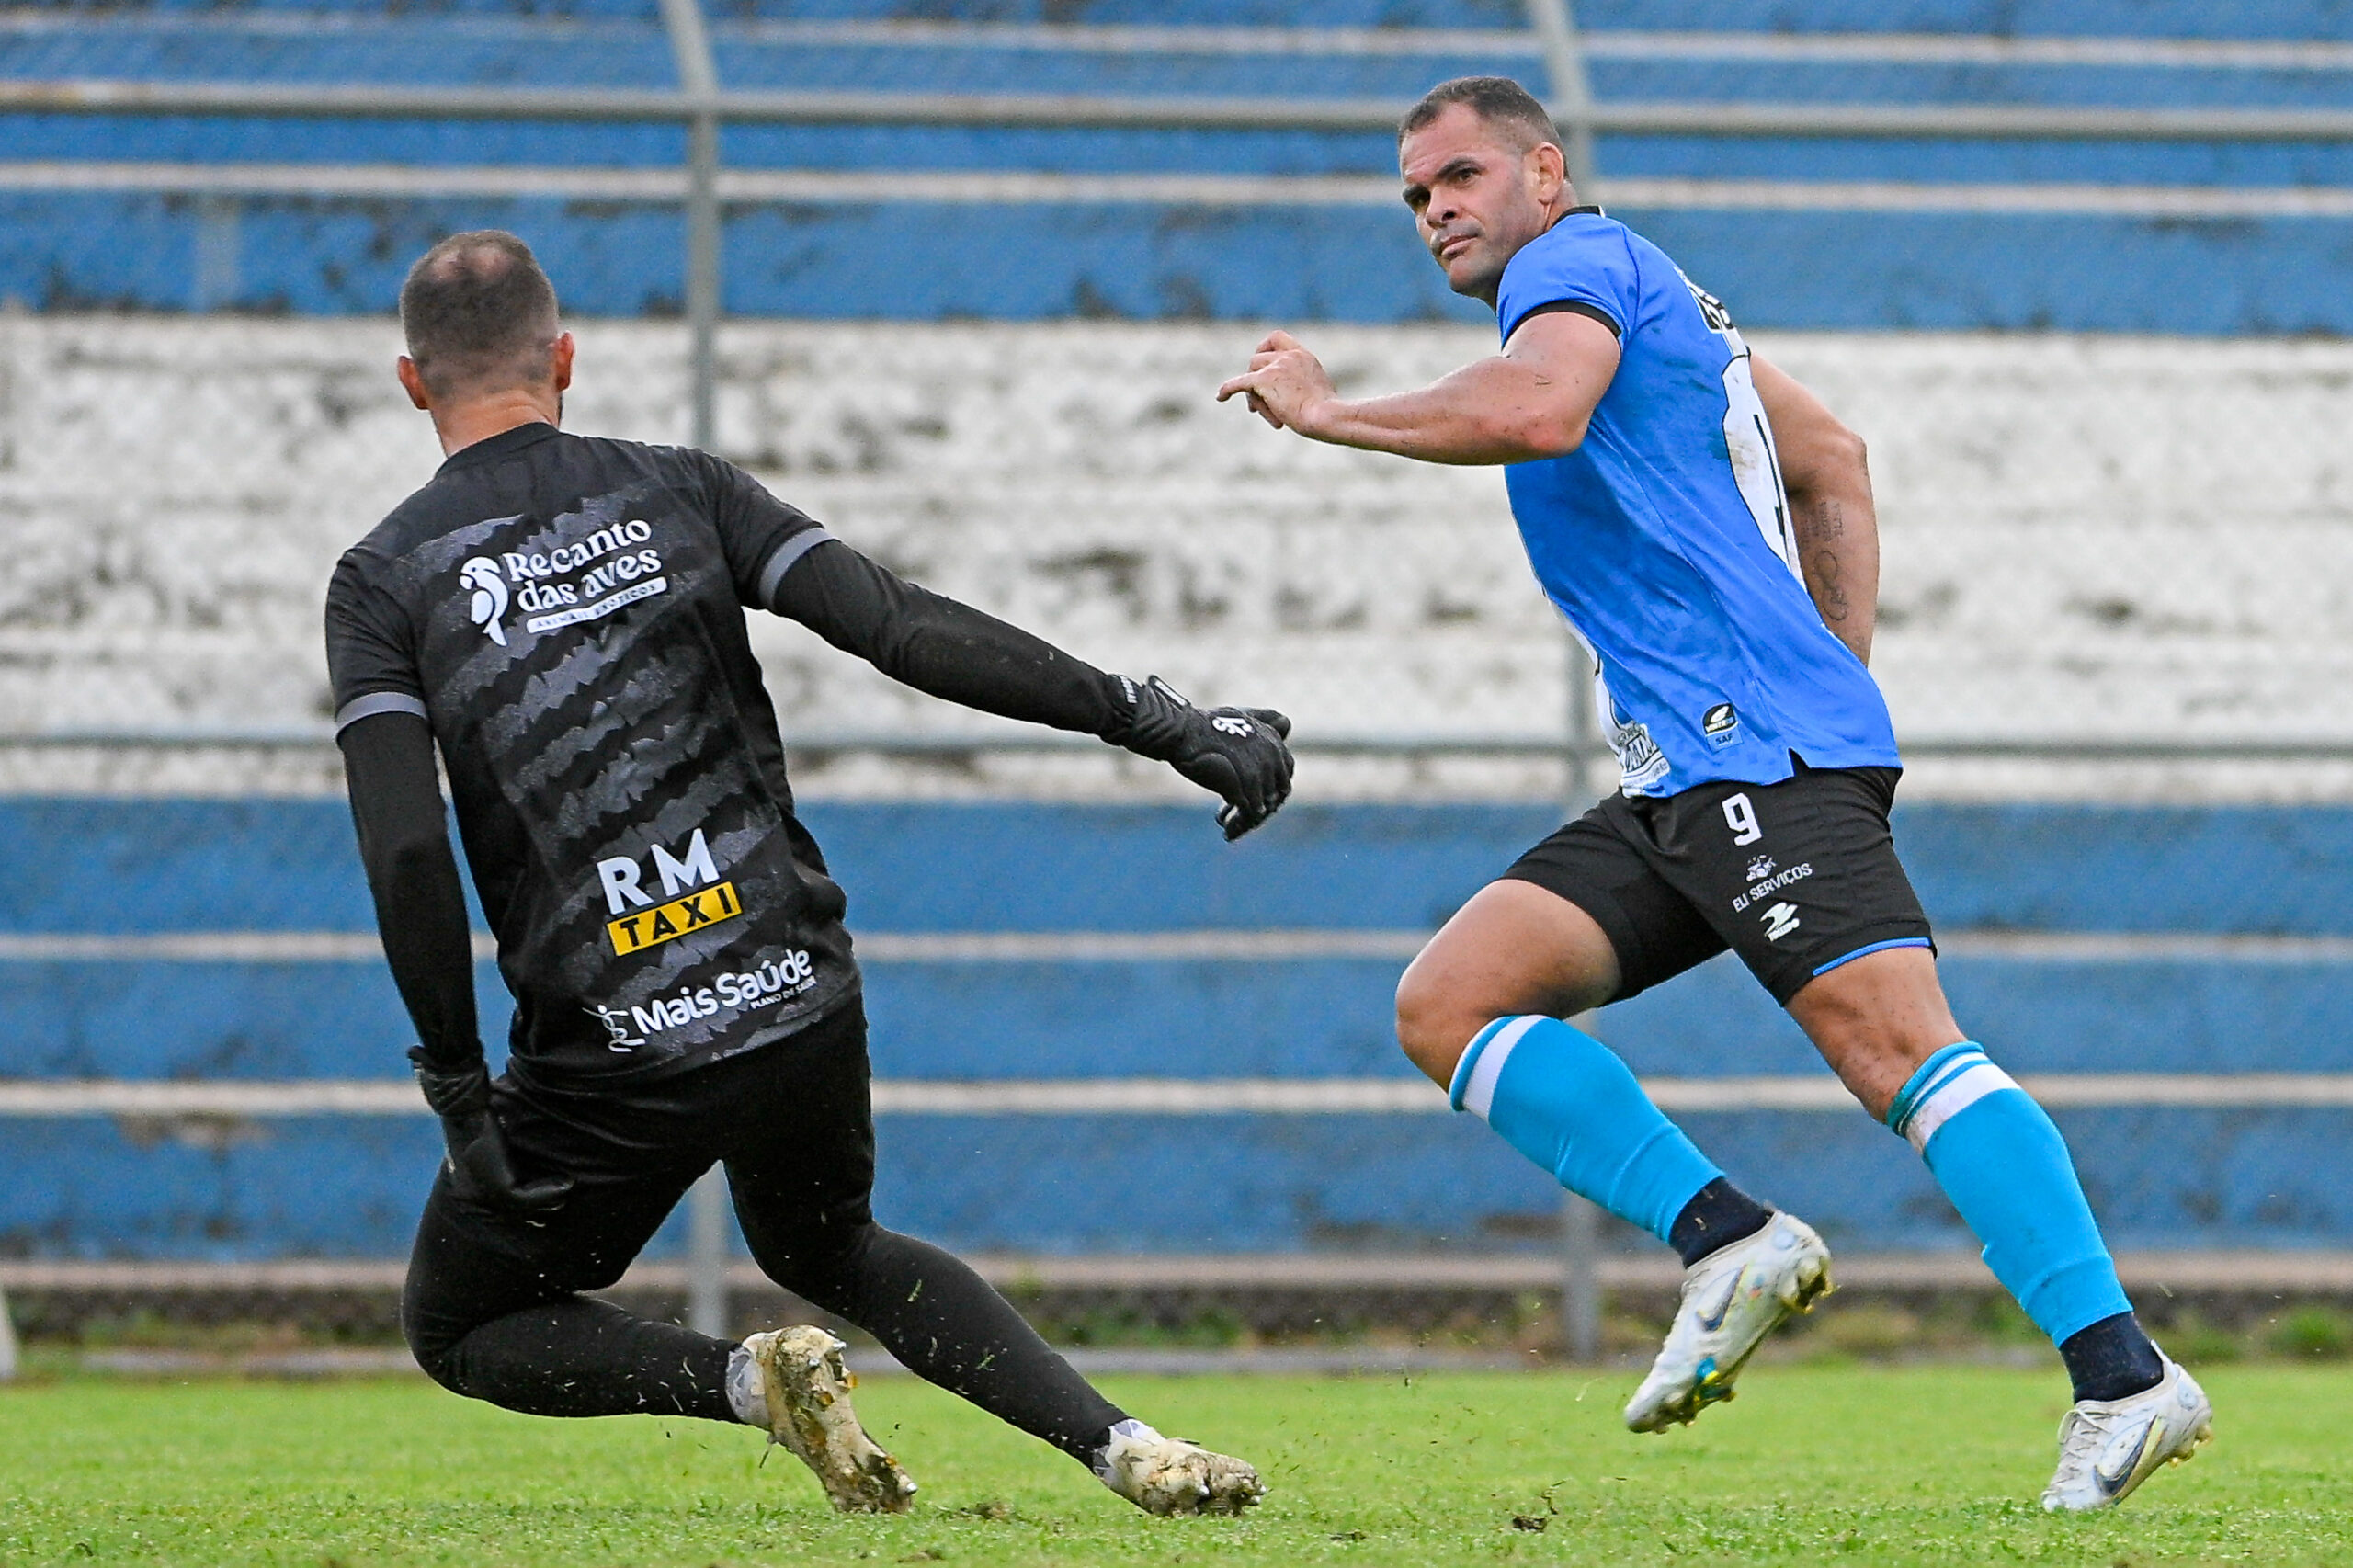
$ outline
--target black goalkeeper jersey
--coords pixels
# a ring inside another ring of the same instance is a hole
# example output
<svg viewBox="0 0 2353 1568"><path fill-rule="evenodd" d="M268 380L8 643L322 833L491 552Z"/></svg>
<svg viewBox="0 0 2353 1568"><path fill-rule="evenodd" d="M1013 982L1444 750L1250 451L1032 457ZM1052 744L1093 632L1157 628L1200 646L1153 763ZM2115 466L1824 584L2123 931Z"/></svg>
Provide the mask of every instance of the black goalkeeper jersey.
<svg viewBox="0 0 2353 1568"><path fill-rule="evenodd" d="M794 811L777 720L747 640L744 607L770 605L780 577L827 534L732 465L699 451L574 436L534 423L465 448L339 562L328 592L328 659L339 725L384 712L425 718L441 751L470 869L517 1005L510 1052L527 1072L610 1080L659 1074L749 1050L810 1025L859 989L839 890Z"/></svg>

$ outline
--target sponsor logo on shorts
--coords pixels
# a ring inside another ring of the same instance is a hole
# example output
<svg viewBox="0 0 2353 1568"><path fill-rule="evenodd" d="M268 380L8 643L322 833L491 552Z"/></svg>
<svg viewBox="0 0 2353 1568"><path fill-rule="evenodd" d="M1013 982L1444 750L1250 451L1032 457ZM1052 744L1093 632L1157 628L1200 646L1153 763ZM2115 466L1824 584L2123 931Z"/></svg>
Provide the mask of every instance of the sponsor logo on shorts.
<svg viewBox="0 0 2353 1568"><path fill-rule="evenodd" d="M1720 747L1730 744L1734 738L1740 721L1733 704L1721 702L1708 709L1702 718L1701 730L1711 744Z"/></svg>
<svg viewBox="0 0 2353 1568"><path fill-rule="evenodd" d="M1752 882L1762 880L1772 875L1777 867L1777 861L1770 855L1758 855L1750 861L1746 869L1746 880Z"/></svg>
<svg viewBox="0 0 2353 1568"><path fill-rule="evenodd" d="M1796 906L1787 903L1778 903L1761 914L1760 918L1766 925L1765 934L1768 940L1776 942L1798 928L1801 923Z"/></svg>
<svg viewBox="0 0 2353 1568"><path fill-rule="evenodd" d="M1773 874L1756 882L1731 902L1733 913L1742 913L1754 904L1777 893L1783 889L1813 874L1810 860ZM1751 877L1755 876L1755 863L1751 862ZM1766 865L1770 869L1769 859Z"/></svg>

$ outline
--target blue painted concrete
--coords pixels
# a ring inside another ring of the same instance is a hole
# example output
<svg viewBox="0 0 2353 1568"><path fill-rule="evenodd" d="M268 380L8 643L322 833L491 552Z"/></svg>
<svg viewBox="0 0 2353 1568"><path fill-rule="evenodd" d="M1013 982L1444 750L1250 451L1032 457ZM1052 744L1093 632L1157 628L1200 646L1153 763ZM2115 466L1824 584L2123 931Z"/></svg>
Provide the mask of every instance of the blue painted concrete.
<svg viewBox="0 0 2353 1568"><path fill-rule="evenodd" d="M1592 29L1742 30L1781 32L1953 31L2009 35L2293 38L2341 36L2353 23L2346 0L1582 0L1576 10L1580 25ZM709 7L717 18L898 19L1165 25L1172 19L1164 0L926 0L913 6L904 0L724 0ZM1183 20L1199 26L1517 28L1526 25L1518 0L1188 0ZM464 17L652 21L655 12L649 0L437 0L434 14ZM381 0L246 0L243 6L217 8L216 0L149 0L137 6L107 0L69 0L53 10L94 17L202 12L231 8L259 13L384 14Z"/></svg>
<svg viewBox="0 0 2353 1568"><path fill-rule="evenodd" d="M1558 1197L1546 1180L1468 1117L1107 1119L890 1118L881 1125L877 1213L888 1223L967 1250L1194 1251L1537 1245ZM430 1122L363 1119L178 1125L92 1119L14 1124L0 1160L0 1255L59 1257L388 1256L404 1251L439 1151ZM2343 1246L2353 1240L2353 1207L2342 1180L2343 1112L2062 1111L2059 1116L2111 1242L2128 1247ZM1810 1218L1837 1247L1970 1247L1966 1233L1905 1146L1859 1113L1847 1116L1703 1115L1684 1119L1691 1133L1744 1187ZM651 1252L674 1256L682 1240L675 1221Z"/></svg>
<svg viewBox="0 0 2353 1568"><path fill-rule="evenodd" d="M1410 1076L1391 1036L1391 1002L1401 960L1324 960L1268 962L870 963L870 1001L877 1070L892 1077ZM203 1078L375 1077L404 1074L407 1026L381 963L83 963L0 964L0 1076ZM1942 966L1958 1017L2006 1065L2018 1071L2341 1071L2352 1066L2347 976L2331 964L2057 963L1961 958ZM1606 1035L1643 1074L1703 1076L1814 1071L1812 1049L1733 960L1723 960L1607 1013ZM494 1044L508 1009L493 967L477 971L485 1026Z"/></svg>
<svg viewBox="0 0 2353 1568"><path fill-rule="evenodd" d="M726 234L726 307L740 314L835 318L1476 320L1421 256L1400 209L1221 210L1034 205L833 203L770 206L738 213ZM2020 214L1624 211L1755 326L2290 334L2353 332L2353 222L2341 219L2136 219ZM595 202L262 199L239 202L239 281L226 299L195 297L197 205L171 196L20 193L0 198L0 295L42 310L223 308L309 313L386 312L406 262L438 235L468 225L513 227L541 249L571 308L585 315L673 314L682 295L679 221L669 213ZM665 86L671 67L652 8L625 0L516 6L460 0L426 18L353 5L334 27L291 28L269 7L60 7L43 27L0 32L0 75ZM1484 69L1542 77L1529 55L1129 56L1049 49L890 48L778 40L758 20L900 17L885 0L805 6L721 6L715 33L723 80L739 87L1257 95L1295 90L1408 102L1435 79ZM2353 183L2353 145L1756 140L1604 135L1597 160L1614 176L2338 187ZM1600 99L2340 108L2353 103L2353 71L1623 58L1592 62ZM1394 167L1387 133L733 127L722 142L730 164L759 167L1389 175ZM657 126L339 123L0 116L0 141L15 158L676 165L683 132ZM2185 0L1972 0L1640 6L1619 0L1588 27L2336 40L2353 31L2348 0L2206 6ZM1519 27L1517 0L1222 0L1184 9L1188 24ZM1003 6L976 0L920 7L926 17L1166 23L1167 7L1134 0Z"/></svg>
<svg viewBox="0 0 2353 1568"><path fill-rule="evenodd" d="M1267 210L888 203L769 205L735 215L726 227L726 305L734 314L834 319L1017 319L1484 321L1482 309L1449 294L1402 216L1373 209ZM1747 325L1791 329L2033 330L2279 335L2353 333L2353 219L2136 218L2080 215L1642 210L1616 210L1729 301ZM240 281L229 304L249 311L334 315L390 312L406 265L440 236L466 227L504 227L520 233L548 260L569 309L585 317L676 314L679 221L669 211L593 202L266 198L242 204ZM0 296L41 310L195 308L199 210L188 197L13 192L0 196ZM2273 160L2319 165L2329 183L2353 183L2353 150L2277 152ZM1720 162L1703 148L1683 162Z"/></svg>
<svg viewBox="0 0 2353 1568"><path fill-rule="evenodd" d="M1065 1249L1518 1244L1540 1229L1554 1202L1544 1180L1464 1118L892 1119L884 1123L880 1210L893 1222L965 1247ZM1240 846L1221 844L1203 812L1177 808L815 802L808 810L867 931L1429 928L1554 821L1541 806L1297 806ZM1393 960L1256 962L873 963L869 981L877 1071L891 1077L1409 1075L1388 1032ZM401 1251L435 1155L430 1123L325 1118L258 1124L13 1121L0 1148L0 1254L143 1256L382 1256ZM1902 808L1898 837L1930 910L1946 929L2347 933L2342 901L2353 813L2340 808L2190 810L1928 805ZM23 933L367 929L368 910L341 802L0 799L0 930ZM408 1034L387 976L373 962L250 963L0 962L0 1076L398 1077ZM1961 957L1943 965L1958 1015L2017 1071L2344 1071L2353 1067L2353 987L2328 963L2045 962ZM2061 1114L2110 1233L2131 1245L2353 1244L2339 1111L2110 1111ZM1966 1244L1949 1210L1904 1147L1859 1114L1694 1116L1692 1131L1739 1180L1810 1215L1837 1242L1859 1247ZM1811 1050L1733 960L1722 960L1605 1015L1601 1030L1644 1074L1707 1075L1811 1071ZM1126 1175L1141 1165L1207 1172L1220 1203L1182 1184L1140 1199ZM488 964L478 971L493 1030L506 1013Z"/></svg>
<svg viewBox="0 0 2353 1568"><path fill-rule="evenodd" d="M853 925L881 930L1154 930L1243 926L1431 927L1560 819L1544 805L1290 805L1268 828L1233 846L1220 841L1205 808L817 801L803 813L851 891ZM2110 808L2087 804L1898 805L1905 863L1933 916L1952 927L2353 934L2353 905L2336 894L2353 874L2353 808ZM0 930L64 931L366 929L369 917L344 803L334 800L176 801L0 797Z"/></svg>

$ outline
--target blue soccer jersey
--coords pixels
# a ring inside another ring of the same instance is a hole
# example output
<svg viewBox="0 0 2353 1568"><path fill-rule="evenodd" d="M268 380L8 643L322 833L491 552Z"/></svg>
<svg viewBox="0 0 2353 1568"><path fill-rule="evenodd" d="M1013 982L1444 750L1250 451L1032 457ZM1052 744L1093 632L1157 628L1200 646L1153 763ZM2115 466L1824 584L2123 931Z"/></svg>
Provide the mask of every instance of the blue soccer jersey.
<svg viewBox="0 0 2353 1568"><path fill-rule="evenodd" d="M1502 338L1547 307L1602 314L1620 333L1620 364L1576 451L1506 469L1514 515L1538 581L1597 657L1600 703L1628 794L1668 795L1713 780L1777 783L1794 773L1793 755L1814 768L1898 765L1886 704L1867 668L1824 624L1802 583L1772 436L1752 380L1749 351L1722 305L1689 282L1662 250L1597 210L1578 209L1519 251L1503 274L1497 303Z"/></svg>

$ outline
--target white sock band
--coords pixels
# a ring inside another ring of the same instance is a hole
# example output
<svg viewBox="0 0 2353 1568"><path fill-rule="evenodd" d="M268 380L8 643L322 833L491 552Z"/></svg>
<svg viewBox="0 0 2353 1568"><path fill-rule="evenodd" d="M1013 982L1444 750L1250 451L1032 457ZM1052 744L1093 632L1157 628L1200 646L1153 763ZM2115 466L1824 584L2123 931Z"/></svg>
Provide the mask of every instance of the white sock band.
<svg viewBox="0 0 2353 1568"><path fill-rule="evenodd" d="M1924 1154L1930 1138L1950 1119L1990 1094L2018 1087L2015 1080L1980 1053L1956 1060L1949 1070L1915 1106L1904 1126L1904 1134L1915 1151Z"/></svg>
<svg viewBox="0 0 2353 1568"><path fill-rule="evenodd" d="M1110 1484L1110 1456L1112 1449L1121 1438L1131 1442L1158 1440L1162 1435L1147 1424L1130 1416L1113 1425L1108 1431L1106 1444L1098 1449L1093 1469L1099 1478Z"/></svg>
<svg viewBox="0 0 2353 1568"><path fill-rule="evenodd" d="M1500 1020L1474 1039L1457 1067L1449 1096L1457 1108L1487 1119L1491 1111L1496 1083L1514 1049L1529 1029L1546 1019L1541 1016L1529 1015Z"/></svg>
<svg viewBox="0 0 2353 1568"><path fill-rule="evenodd" d="M732 1409L738 1419L745 1424L766 1429L770 1427L763 1379L751 1353L739 1344L731 1351L727 1375L727 1396Z"/></svg>

